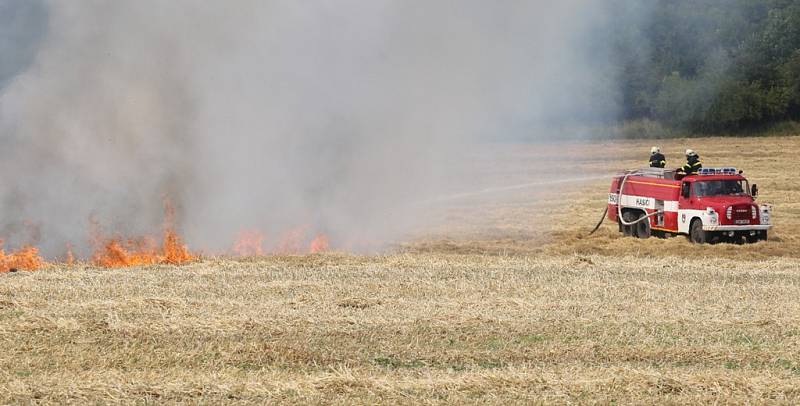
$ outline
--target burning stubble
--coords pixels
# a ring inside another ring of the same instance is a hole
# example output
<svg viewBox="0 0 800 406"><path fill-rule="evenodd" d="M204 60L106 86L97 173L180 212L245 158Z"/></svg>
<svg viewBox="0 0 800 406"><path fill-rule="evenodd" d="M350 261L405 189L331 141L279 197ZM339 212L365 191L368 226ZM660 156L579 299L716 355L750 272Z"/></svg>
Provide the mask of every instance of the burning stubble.
<svg viewBox="0 0 800 406"><path fill-rule="evenodd" d="M592 58L598 47L587 39L604 18L603 7L594 1L539 2L431 1L423 5L407 1L241 1L234 2L80 0L43 2L48 22L32 63L17 74L0 95L0 134L4 146L0 168L6 176L0 187L0 235L17 248L32 242L23 222L32 222L41 230L37 246L48 256L71 255L86 259L98 258L98 245L89 218L101 225L127 254L146 252L160 262L171 237L164 233L163 243L124 243L162 234L164 196L174 202L175 216L170 225L179 248L187 245L203 253L298 253L329 250L373 251L382 249L436 214L416 203L471 184L449 169L470 164L459 159L465 147L499 138L538 137L531 129L573 114L599 111L583 104L579 95L614 86L603 75L605 63Z"/></svg>

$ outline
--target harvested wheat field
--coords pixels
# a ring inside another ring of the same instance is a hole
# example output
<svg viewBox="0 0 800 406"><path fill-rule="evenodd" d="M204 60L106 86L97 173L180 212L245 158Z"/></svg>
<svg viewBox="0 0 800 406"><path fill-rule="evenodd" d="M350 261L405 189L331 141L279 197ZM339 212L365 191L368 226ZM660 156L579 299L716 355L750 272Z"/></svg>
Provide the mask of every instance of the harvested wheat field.
<svg viewBox="0 0 800 406"><path fill-rule="evenodd" d="M776 205L771 240L751 245L692 246L683 238L638 240L621 238L613 224L605 224L596 236L585 236L599 218L607 195L607 173L638 166L653 141L624 141L546 145L498 145L491 158L476 161L476 186L499 189L445 200L442 218L382 255L363 256L341 253L237 259L211 258L187 265L102 269L87 265L49 266L37 272L0 273L0 403L168 402L213 403L525 403L529 402L620 403L800 403L800 238L798 165L792 154L800 147L800 137L670 140L660 143L672 166L687 145L699 151L707 166L737 165L762 189L760 200ZM550 166L564 165L565 181L555 186L503 187L537 182L543 160Z"/></svg>

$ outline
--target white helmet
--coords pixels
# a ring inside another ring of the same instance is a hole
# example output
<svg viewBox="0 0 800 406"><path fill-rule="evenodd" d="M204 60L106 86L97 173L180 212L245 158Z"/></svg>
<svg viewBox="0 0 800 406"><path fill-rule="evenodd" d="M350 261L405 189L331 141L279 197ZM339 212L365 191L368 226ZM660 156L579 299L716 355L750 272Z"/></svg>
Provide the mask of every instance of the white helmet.
<svg viewBox="0 0 800 406"><path fill-rule="evenodd" d="M651 155L652 154L660 153L660 148L656 146L653 146L650 151L651 151Z"/></svg>
<svg viewBox="0 0 800 406"><path fill-rule="evenodd" d="M685 153L687 157L692 156L696 156L697 154L694 150L690 149L687 149L685 152Z"/></svg>

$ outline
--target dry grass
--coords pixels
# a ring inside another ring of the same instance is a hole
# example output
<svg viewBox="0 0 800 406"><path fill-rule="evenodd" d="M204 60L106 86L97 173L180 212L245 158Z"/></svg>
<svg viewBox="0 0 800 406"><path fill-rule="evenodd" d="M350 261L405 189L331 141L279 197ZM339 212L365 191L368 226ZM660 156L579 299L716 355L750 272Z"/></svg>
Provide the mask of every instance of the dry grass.
<svg viewBox="0 0 800 406"><path fill-rule="evenodd" d="M735 140L740 149L704 155L706 162L740 165L762 186L763 199L776 204L776 240L750 246L693 247L682 239L642 241L619 238L608 225L598 237L582 237L592 227L604 200L606 180L557 188L557 191L518 190L500 198L474 198L471 202L452 202L448 216L407 252L383 256L310 255L239 260L214 259L184 267L154 266L114 271L81 266L0 275L0 403L146 403L147 402L233 403L479 403L578 402L587 403L800 403L800 265L797 260L800 185L792 177L800 165L789 159L798 138ZM561 147L582 167L601 172L633 165L633 152L615 160L621 144ZM517 148L505 165L485 169L500 180L526 181L518 170L548 151ZM793 173L747 151L757 147L780 162L796 165ZM701 153L720 141L712 139L690 140ZM671 153L685 144L672 140L661 147ZM639 153L650 146L643 143L629 143Z"/></svg>
<svg viewBox="0 0 800 406"><path fill-rule="evenodd" d="M0 391L2 402L39 401L173 401L400 402L600 401L605 402L780 400L789 403L800 401L800 268L793 260L776 259L759 262L712 260L643 259L639 257L567 256L544 258L486 256L400 255L384 257L313 256L298 258L268 258L250 262L212 261L185 267L159 267L130 270L73 269L4 275L0 308L0 327L3 350L0 359Z"/></svg>

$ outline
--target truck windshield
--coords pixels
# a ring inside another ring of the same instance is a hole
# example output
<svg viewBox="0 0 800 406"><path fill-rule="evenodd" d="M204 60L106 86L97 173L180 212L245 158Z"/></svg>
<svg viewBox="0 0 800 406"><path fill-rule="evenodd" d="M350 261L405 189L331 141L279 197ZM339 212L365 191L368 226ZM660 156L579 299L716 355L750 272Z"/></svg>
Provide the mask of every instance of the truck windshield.
<svg viewBox="0 0 800 406"><path fill-rule="evenodd" d="M700 181L694 183L694 191L696 196L700 197L709 196L732 195L747 195L748 186L746 181L738 180L712 180L708 181Z"/></svg>

